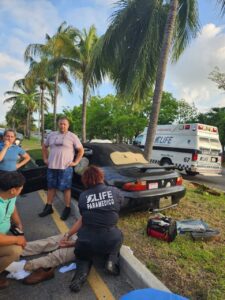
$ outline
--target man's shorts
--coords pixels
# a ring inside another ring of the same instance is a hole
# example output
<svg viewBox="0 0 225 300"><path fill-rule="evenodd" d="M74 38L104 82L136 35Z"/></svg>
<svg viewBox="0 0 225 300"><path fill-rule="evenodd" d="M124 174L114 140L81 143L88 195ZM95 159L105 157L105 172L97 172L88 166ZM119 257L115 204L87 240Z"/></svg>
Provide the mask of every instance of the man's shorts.
<svg viewBox="0 0 225 300"><path fill-rule="evenodd" d="M73 172L73 168L71 167L69 167L63 170L59 169L47 169L47 184L49 189L57 189L61 191L63 191L67 189L70 189L72 185Z"/></svg>

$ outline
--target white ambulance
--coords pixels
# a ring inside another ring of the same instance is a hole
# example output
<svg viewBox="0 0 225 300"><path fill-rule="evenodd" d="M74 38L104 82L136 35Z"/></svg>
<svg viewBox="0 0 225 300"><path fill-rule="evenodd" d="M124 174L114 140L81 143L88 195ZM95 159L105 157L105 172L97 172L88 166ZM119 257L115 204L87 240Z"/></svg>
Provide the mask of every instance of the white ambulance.
<svg viewBox="0 0 225 300"><path fill-rule="evenodd" d="M161 165L175 165L179 171L185 170L187 174L192 175L200 174L211 175L220 174L222 169L221 166L221 161L222 147L220 141L217 127L195 123L193 124L161 125L158 125L153 148L151 162L160 164ZM134 143L143 149L145 145L147 132L147 126L143 132L135 138Z"/></svg>

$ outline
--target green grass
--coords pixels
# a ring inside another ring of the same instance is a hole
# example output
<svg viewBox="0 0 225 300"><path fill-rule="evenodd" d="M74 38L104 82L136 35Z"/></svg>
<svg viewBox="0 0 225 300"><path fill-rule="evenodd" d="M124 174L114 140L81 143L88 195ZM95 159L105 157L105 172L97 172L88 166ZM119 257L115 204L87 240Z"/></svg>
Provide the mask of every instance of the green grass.
<svg viewBox="0 0 225 300"><path fill-rule="evenodd" d="M125 244L130 246L136 256L170 289L174 292L192 299L211 300L215 299L220 300L225 299L225 221L225 197L223 193L221 196L214 196L199 190L191 184L186 183L187 189L187 193L177 208L167 210L165 214L179 220L190 218L197 219L201 219L208 223L211 227L219 229L221 234L218 240L205 242L201 241L193 241L189 234L179 235L171 244L146 236L146 229L147 221L150 216L149 212L144 212L134 213L120 218L119 225L124 233Z"/></svg>
<svg viewBox="0 0 225 300"><path fill-rule="evenodd" d="M36 138L32 138L30 139L24 139L22 142L22 148L26 150L27 152L27 150L36 149L41 149L41 145L40 140L39 140Z"/></svg>
<svg viewBox="0 0 225 300"><path fill-rule="evenodd" d="M22 148L26 150L34 160L41 159L42 159L42 155L41 148L40 140L39 140L35 138L31 138L30 140L26 139L25 138L22 142Z"/></svg>

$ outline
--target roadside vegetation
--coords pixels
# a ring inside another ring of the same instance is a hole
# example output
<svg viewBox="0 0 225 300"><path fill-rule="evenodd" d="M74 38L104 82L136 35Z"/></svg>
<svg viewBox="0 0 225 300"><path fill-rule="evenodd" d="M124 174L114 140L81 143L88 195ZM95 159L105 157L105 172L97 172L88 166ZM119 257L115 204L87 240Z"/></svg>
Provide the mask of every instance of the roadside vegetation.
<svg viewBox="0 0 225 300"><path fill-rule="evenodd" d="M120 217L119 225L124 234L124 243L130 247L134 253L171 291L187 297L193 300L220 300L224 299L225 289L225 210L225 194L220 192L218 193L201 185L197 186L191 183L185 182L187 192L185 196L181 201L177 208L167 210L164 214L178 220L191 219L201 219L206 222L209 226L220 230L220 237L216 240L204 242L202 241L193 241L190 234L178 235L174 241L169 244L166 242L151 238L146 233L146 227L148 219L153 215L148 212L138 212ZM41 159L40 141L36 139L26 140L23 141L23 146L30 154L35 159Z"/></svg>
<svg viewBox="0 0 225 300"><path fill-rule="evenodd" d="M25 139L27 138L23 139L22 144L23 150L24 148L27 152L27 150L36 149L41 149L41 145L40 140L39 140L36 138Z"/></svg>
<svg viewBox="0 0 225 300"><path fill-rule="evenodd" d="M119 226L123 230L124 236L124 244L129 245L135 254L171 291L187 297L191 299L212 300L220 300L224 299L225 291L225 215L225 196L223 192L220 196L211 195L206 189L199 187L185 181L187 192L176 209L169 209L164 214L177 220L192 219L201 219L206 222L209 226L220 230L220 235L217 240L207 241L193 241L189 234L178 235L174 241L169 243L152 238L146 235L146 228L147 222L151 214L147 212L134 213L120 218Z"/></svg>
<svg viewBox="0 0 225 300"><path fill-rule="evenodd" d="M39 140L36 138L32 138L30 139L25 139L22 141L22 145L23 149L27 151L34 160L41 159L42 159L41 145L40 140Z"/></svg>

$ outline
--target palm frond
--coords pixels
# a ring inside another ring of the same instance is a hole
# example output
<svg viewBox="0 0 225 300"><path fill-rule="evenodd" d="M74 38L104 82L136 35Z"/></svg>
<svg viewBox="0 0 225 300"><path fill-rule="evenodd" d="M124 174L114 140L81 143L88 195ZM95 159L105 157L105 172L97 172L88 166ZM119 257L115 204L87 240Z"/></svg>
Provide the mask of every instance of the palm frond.
<svg viewBox="0 0 225 300"><path fill-rule="evenodd" d="M41 44L30 44L26 49L24 54L24 58L25 62L30 62L30 59L34 57L38 57L42 56L45 50L45 45Z"/></svg>
<svg viewBox="0 0 225 300"><path fill-rule="evenodd" d="M223 17L225 13L225 0L217 0L217 4L220 6L221 10L221 13Z"/></svg>
<svg viewBox="0 0 225 300"><path fill-rule="evenodd" d="M111 73L111 76L119 93L122 93L137 100L141 99L153 83L155 78L157 62L158 63L162 37L166 19L162 9L161 1L154 0L150 1L146 0L132 1L127 0L117 1L118 8L111 17L111 23L108 29L102 39L102 50L100 54L103 67L102 74L107 72ZM99 78L100 72L97 73Z"/></svg>
<svg viewBox="0 0 225 300"><path fill-rule="evenodd" d="M172 52L172 61L175 62L177 61L184 50L193 38L195 38L199 32L200 29L198 11L198 4L196 0L191 0L187 1L185 0L179 0L179 7L177 15L175 32L174 33Z"/></svg>

